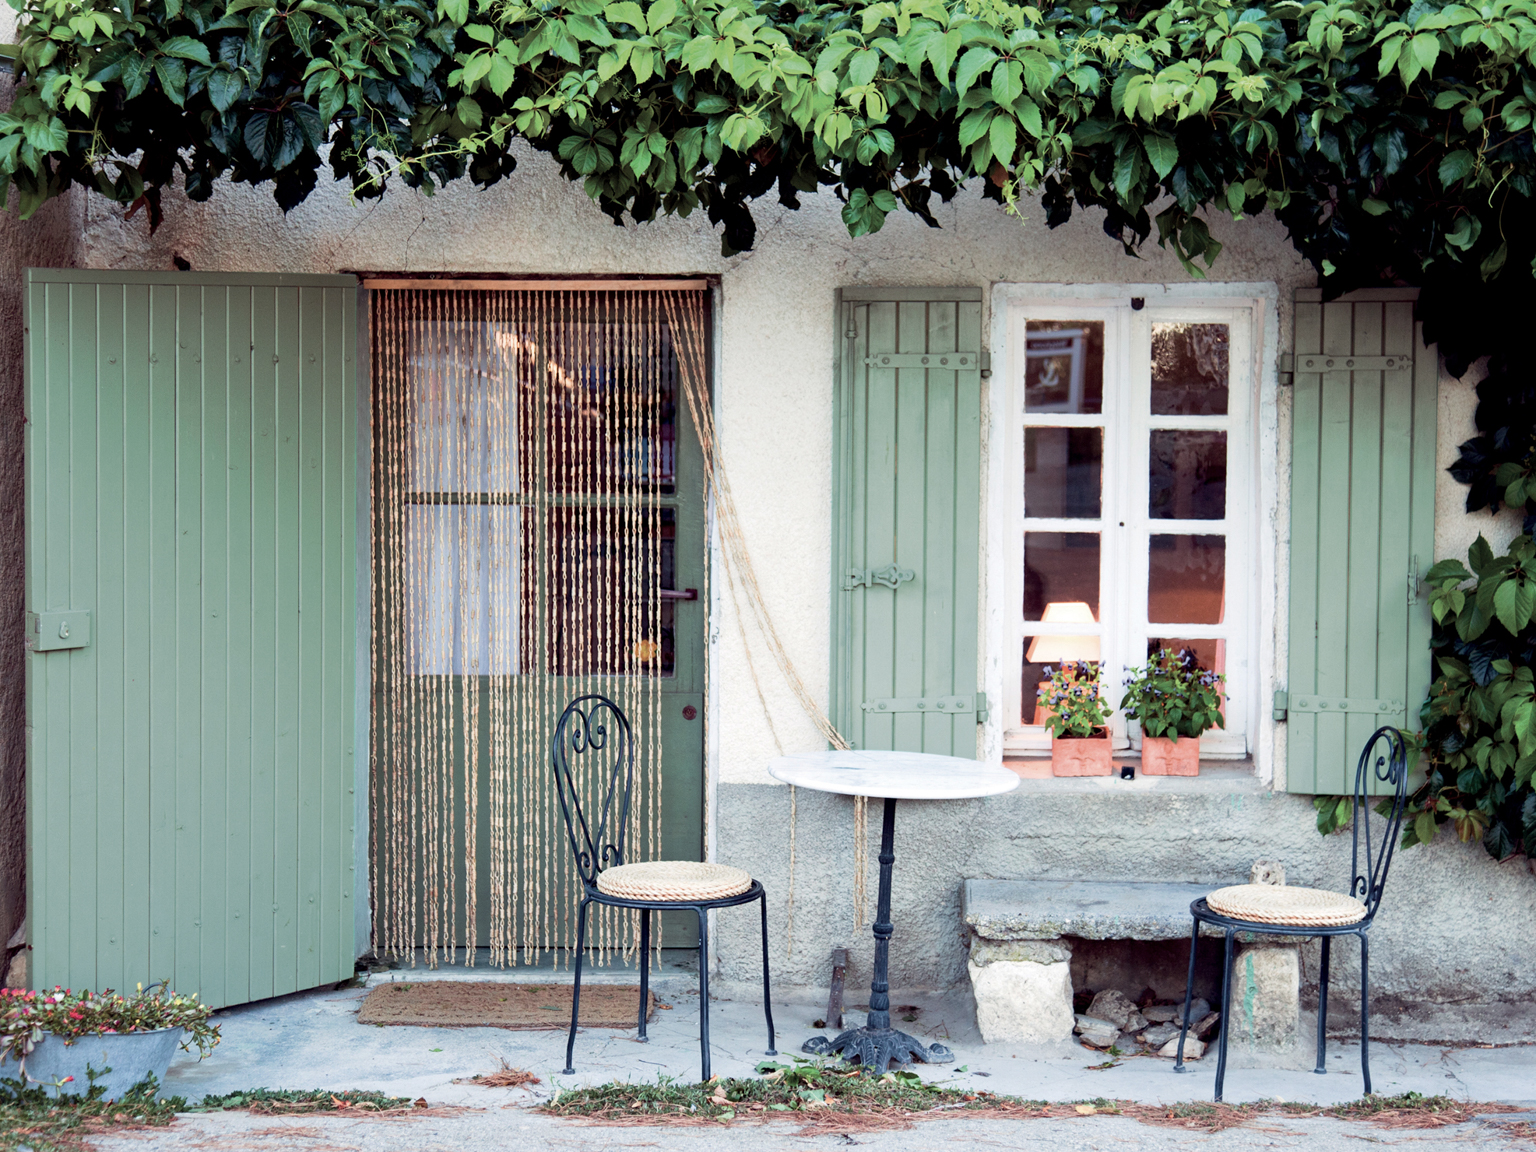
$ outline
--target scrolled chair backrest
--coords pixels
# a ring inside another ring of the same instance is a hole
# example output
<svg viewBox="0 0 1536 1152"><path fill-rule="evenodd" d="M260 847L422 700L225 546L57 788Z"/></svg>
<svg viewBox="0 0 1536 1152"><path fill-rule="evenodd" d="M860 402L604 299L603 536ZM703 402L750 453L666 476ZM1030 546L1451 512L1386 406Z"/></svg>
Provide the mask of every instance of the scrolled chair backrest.
<svg viewBox="0 0 1536 1152"><path fill-rule="evenodd" d="M552 742L552 762L556 787L574 860L584 886L594 888L600 871L623 863L633 772L633 743L630 725L622 710L609 698L592 693L572 700L560 715ZM583 790L590 790L599 807L595 824L590 824L582 803Z"/></svg>
<svg viewBox="0 0 1536 1152"><path fill-rule="evenodd" d="M1382 726L1370 737L1361 753L1356 772L1353 809L1352 885L1351 894L1364 903L1367 909L1366 923L1373 918L1381 899L1394 851L1399 841L1406 805L1408 772L1407 741L1402 732L1392 726ZM1386 827L1379 844L1374 841L1370 820L1373 805L1388 802ZM1376 782L1390 785L1391 793L1385 796L1372 790ZM1362 870L1362 839L1364 846Z"/></svg>

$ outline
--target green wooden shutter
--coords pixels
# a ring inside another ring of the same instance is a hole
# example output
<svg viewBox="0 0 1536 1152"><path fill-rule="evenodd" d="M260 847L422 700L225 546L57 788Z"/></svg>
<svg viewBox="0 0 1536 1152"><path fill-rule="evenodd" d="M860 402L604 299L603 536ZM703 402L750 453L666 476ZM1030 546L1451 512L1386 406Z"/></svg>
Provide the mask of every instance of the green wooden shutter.
<svg viewBox="0 0 1536 1152"><path fill-rule="evenodd" d="M356 507L356 285L352 278L31 270L26 287L28 714L28 909L33 985L129 989L161 979L216 1006L261 999L348 978L354 965L353 807Z"/></svg>
<svg viewBox="0 0 1536 1152"><path fill-rule="evenodd" d="M832 700L834 724L857 747L976 756L976 724L985 718L986 699L979 691L978 656L981 356L981 290L974 288L844 289L840 294L838 328L842 349L835 413Z"/></svg>
<svg viewBox="0 0 1536 1152"><path fill-rule="evenodd" d="M1414 290L1364 290L1325 304L1316 288L1297 292L1294 376L1288 683L1276 701L1276 716L1287 721L1287 789L1304 794L1341 794L1353 789L1356 760L1373 729L1384 724L1414 728L1431 679L1430 614L1418 580L1433 563L1438 358L1413 319Z"/></svg>

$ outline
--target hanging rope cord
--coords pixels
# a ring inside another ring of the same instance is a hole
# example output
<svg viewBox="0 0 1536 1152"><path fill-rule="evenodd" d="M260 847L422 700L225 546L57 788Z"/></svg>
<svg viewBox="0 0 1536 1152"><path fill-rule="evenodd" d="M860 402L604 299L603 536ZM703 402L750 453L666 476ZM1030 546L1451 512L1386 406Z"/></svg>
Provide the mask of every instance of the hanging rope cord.
<svg viewBox="0 0 1536 1152"><path fill-rule="evenodd" d="M777 751L783 752L754 662L737 591L744 598L754 626L766 644L782 678L821 735L836 749L847 750L852 746L837 729L795 667L769 612L741 526L717 434L707 390L707 351L703 309L691 299L677 292L662 292L666 313L674 333L684 397L701 447L707 482L714 495L725 572L748 669ZM854 891L855 927L864 926L867 862L867 826L865 797L854 797ZM788 904L789 938L792 949L795 848L796 789L791 785L790 864Z"/></svg>

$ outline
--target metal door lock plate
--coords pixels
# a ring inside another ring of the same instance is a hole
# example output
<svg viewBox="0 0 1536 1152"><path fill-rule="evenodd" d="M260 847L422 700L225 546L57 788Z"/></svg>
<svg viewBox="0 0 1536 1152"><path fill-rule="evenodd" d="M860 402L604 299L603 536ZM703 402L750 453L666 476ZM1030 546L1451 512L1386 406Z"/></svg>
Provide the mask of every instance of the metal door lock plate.
<svg viewBox="0 0 1536 1152"><path fill-rule="evenodd" d="M31 618L28 638L34 651L48 651L74 649L88 647L91 639L91 613L87 611L54 611L29 614Z"/></svg>

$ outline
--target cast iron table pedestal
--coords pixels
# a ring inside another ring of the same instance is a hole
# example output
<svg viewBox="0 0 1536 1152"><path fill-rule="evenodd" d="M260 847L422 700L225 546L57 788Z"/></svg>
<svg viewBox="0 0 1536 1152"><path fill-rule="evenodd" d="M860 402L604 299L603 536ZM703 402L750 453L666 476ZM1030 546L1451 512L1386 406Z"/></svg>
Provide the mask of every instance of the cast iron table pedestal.
<svg viewBox="0 0 1536 1152"><path fill-rule="evenodd" d="M839 1055L848 1060L858 1059L863 1068L884 1072L891 1060L900 1065L916 1060L928 1063L953 1062L954 1054L944 1045L925 1045L912 1036L891 1027L888 974L889 941L893 933L890 905L896 799L887 797L884 802L879 862L880 868L877 913L873 928L875 944L873 976L867 1021L863 1027L847 1030L831 1040L821 1036L813 1037L802 1046L802 1051L815 1055Z"/></svg>
<svg viewBox="0 0 1536 1152"><path fill-rule="evenodd" d="M892 1060L899 1065L910 1062L945 1063L955 1058L945 1045L928 1045L891 1027L888 961L893 925L890 917L895 814L897 799L952 800L992 796L1017 788L1020 777L1006 768L956 757L891 751L865 750L818 752L780 757L769 763L770 775L789 784L839 794L884 799L877 912L873 930L875 944L873 977L867 1022L830 1040L820 1035L804 1043L802 1050L813 1055L839 1055L883 1074Z"/></svg>

